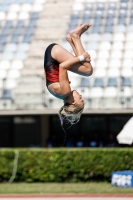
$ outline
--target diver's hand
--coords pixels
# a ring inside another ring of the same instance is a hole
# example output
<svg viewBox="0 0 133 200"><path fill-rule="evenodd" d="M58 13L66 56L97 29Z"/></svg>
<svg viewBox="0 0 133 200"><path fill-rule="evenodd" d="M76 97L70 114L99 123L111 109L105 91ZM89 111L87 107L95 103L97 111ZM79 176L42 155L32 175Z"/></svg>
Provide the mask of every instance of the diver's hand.
<svg viewBox="0 0 133 200"><path fill-rule="evenodd" d="M84 56L85 60L85 61L90 62L91 60L91 58L88 52L84 52L82 55Z"/></svg>

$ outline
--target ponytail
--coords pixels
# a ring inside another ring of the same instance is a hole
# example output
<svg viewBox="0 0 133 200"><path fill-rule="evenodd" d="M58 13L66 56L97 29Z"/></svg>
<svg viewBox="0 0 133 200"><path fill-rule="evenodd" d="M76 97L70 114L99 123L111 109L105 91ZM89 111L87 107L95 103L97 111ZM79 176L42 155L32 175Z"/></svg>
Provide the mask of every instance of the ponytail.
<svg viewBox="0 0 133 200"><path fill-rule="evenodd" d="M65 106L62 106L59 111L59 115L58 113L60 120L61 126L65 134L63 143L63 147L65 145L66 137L66 132L63 126L63 120L64 120L63 116L61 112L63 111L64 107Z"/></svg>
<svg viewBox="0 0 133 200"><path fill-rule="evenodd" d="M59 111L59 119L60 117L61 126L63 126L63 116L61 112L63 111L64 106L62 106Z"/></svg>

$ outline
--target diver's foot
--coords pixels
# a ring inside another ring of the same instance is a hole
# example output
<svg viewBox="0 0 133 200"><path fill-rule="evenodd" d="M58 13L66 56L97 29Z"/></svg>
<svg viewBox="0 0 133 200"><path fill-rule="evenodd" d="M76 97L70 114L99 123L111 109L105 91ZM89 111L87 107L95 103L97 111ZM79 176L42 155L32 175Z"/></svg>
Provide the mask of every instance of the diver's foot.
<svg viewBox="0 0 133 200"><path fill-rule="evenodd" d="M71 38L70 34L68 34L66 35L66 39L70 44L72 42L72 38Z"/></svg>
<svg viewBox="0 0 133 200"><path fill-rule="evenodd" d="M84 24L82 25L83 24L79 25L76 27L76 29L70 31L69 34L71 37L71 38L76 37L80 37L84 32L88 30L88 28L92 25L88 24Z"/></svg>

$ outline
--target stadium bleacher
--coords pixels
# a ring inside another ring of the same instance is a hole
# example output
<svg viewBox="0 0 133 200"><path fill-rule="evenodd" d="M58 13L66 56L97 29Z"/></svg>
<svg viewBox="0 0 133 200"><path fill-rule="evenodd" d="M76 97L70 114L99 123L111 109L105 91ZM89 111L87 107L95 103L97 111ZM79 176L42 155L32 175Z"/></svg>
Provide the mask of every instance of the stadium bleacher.
<svg viewBox="0 0 133 200"><path fill-rule="evenodd" d="M0 99L0 109L10 108L11 109L41 109L45 107L52 108L56 108L60 107L60 100L56 99L50 94L48 92L45 86L45 81L43 77L44 72L43 67L43 57L45 49L49 43L55 42L62 45L69 51L73 53L72 49L68 43L64 40L66 33L72 29L80 23L91 23L92 25L88 31L82 36L82 42L85 49L91 55L94 72L92 76L86 78L75 74L69 73L69 78L71 82L72 89L77 89L82 95L85 101L85 108L121 108L129 106L129 100L132 108L132 97L133 89L132 85L133 65L133 35L133 0L127 0L70 0L66 1L38 0L1 0L0 3ZM125 104L121 103L121 98L124 98Z"/></svg>
<svg viewBox="0 0 133 200"><path fill-rule="evenodd" d="M89 79L90 81L89 90L89 97L87 98L91 100L91 108L120 108L128 104L122 105L120 99L123 98L125 102L130 99L131 102L130 107L132 107L132 90L133 60L132 54L133 52L133 44L132 46L133 39L132 35L133 31L133 0L107 0L109 1L101 0L94 1L90 0L83 0L81 1L75 0L74 3L69 25L68 30L75 27L77 24L82 23L88 22L93 25L86 33L82 38L82 42L86 50L90 53L92 60L92 65L94 69L93 77L92 75ZM64 41L64 46L71 52L72 52L71 48ZM121 95L121 89L123 93ZM121 83L121 79L123 80Z"/></svg>
<svg viewBox="0 0 133 200"><path fill-rule="evenodd" d="M10 1L5 0L0 2L0 30L0 36L1 40L0 49L1 54L0 63L0 80L1 98L0 105L2 109L4 105L3 102L4 98L10 100L6 102L6 107L14 109L20 108L24 106L26 101L26 104L35 104L35 102L40 103L41 95L40 89L41 87L41 79L36 76L36 72L33 73L34 76L27 78L23 75L23 70L25 67L25 61L28 57L28 53L30 50L30 46L32 43L33 36L37 27L37 21L43 9L46 0L33 1L35 0L16 0ZM8 98L4 95L6 90L9 93ZM10 99L14 99L11 102ZM31 87L31 82L32 84L33 87ZM40 84L40 87L37 85ZM32 66L31 69L32 72Z"/></svg>

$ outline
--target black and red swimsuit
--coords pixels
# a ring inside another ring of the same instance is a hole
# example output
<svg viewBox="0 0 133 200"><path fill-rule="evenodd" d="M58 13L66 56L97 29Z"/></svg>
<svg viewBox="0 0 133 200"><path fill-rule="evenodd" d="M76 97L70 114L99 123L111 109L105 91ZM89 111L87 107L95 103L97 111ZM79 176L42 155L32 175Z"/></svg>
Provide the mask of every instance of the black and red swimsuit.
<svg viewBox="0 0 133 200"><path fill-rule="evenodd" d="M59 82L59 63L52 57L51 52L52 49L54 45L58 45L55 43L53 43L49 45L46 49L44 57L44 67L46 75L46 84L47 86L53 83L58 82Z"/></svg>

